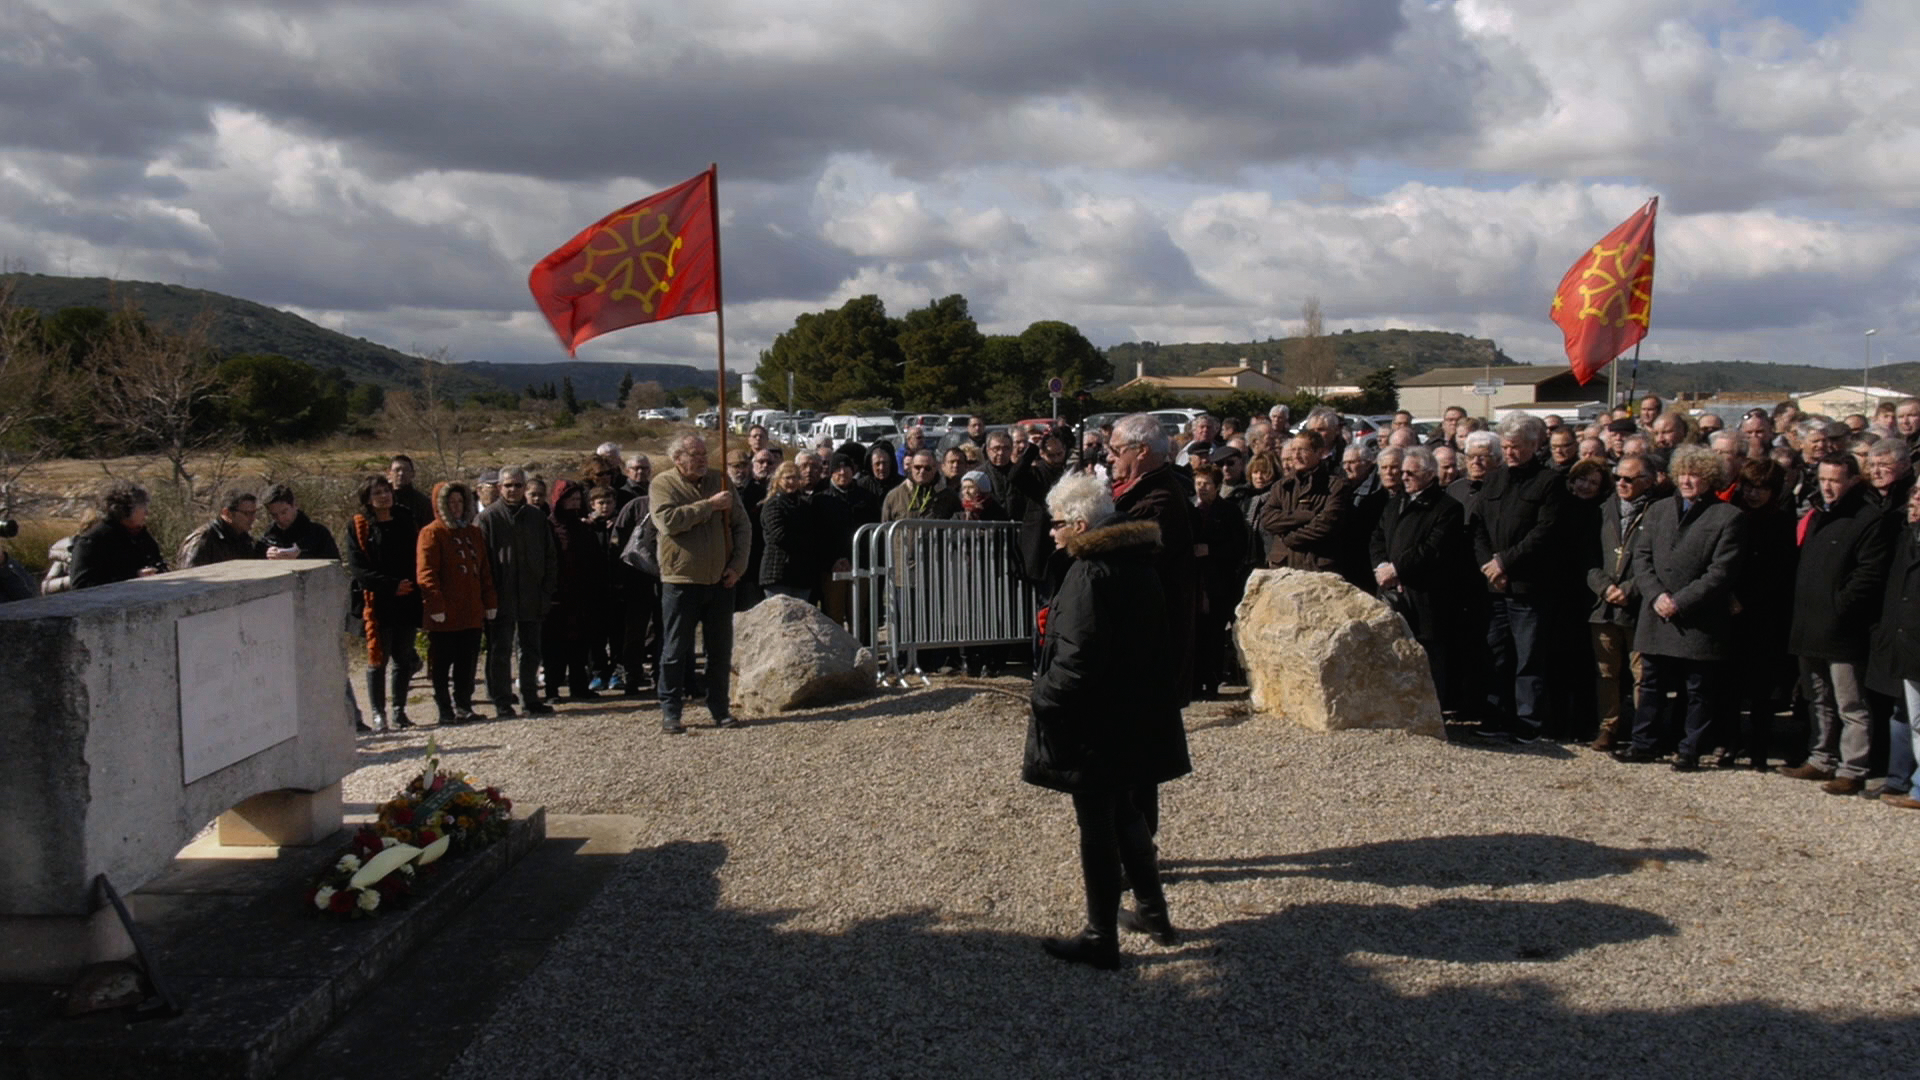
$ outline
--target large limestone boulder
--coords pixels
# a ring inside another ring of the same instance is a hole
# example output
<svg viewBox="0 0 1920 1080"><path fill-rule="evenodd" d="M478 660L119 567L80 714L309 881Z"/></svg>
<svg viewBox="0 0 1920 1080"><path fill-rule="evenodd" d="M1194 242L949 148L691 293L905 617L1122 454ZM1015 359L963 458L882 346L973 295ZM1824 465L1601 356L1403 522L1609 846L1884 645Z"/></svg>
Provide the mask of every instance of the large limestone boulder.
<svg viewBox="0 0 1920 1080"><path fill-rule="evenodd" d="M1289 569L1255 571L1236 612L1235 641L1250 683L1253 706L1263 715L1284 717L1314 731L1353 729L1396 729L1444 737L1444 730L1425 650L1412 638L1403 620L1384 602L1356 588L1337 575Z"/></svg>
<svg viewBox="0 0 1920 1080"><path fill-rule="evenodd" d="M873 693L877 679L877 662L871 651L861 646L851 634L815 607L789 597L771 596L749 610L735 615L731 697L736 705L748 713L764 714L857 699Z"/></svg>

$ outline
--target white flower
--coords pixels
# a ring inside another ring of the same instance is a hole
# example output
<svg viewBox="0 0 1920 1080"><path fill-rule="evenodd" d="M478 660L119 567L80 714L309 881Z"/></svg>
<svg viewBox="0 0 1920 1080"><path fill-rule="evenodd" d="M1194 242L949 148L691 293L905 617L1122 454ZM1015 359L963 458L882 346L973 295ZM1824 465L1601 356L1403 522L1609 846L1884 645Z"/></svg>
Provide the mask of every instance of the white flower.
<svg viewBox="0 0 1920 1080"><path fill-rule="evenodd" d="M380 898L378 893L371 888L360 891L357 902L360 908L367 911L373 911L378 907Z"/></svg>
<svg viewBox="0 0 1920 1080"><path fill-rule="evenodd" d="M397 844L397 840L391 836L382 836L382 844L383 848L389 848L394 846Z"/></svg>
<svg viewBox="0 0 1920 1080"><path fill-rule="evenodd" d="M350 874L360 868L361 862L359 858L353 854L349 853L342 856L336 865L338 871Z"/></svg>
<svg viewBox="0 0 1920 1080"><path fill-rule="evenodd" d="M415 870L413 864L405 864L400 867L400 872L409 878L415 876Z"/></svg>
<svg viewBox="0 0 1920 1080"><path fill-rule="evenodd" d="M329 906L329 902L337 890L330 887L322 887L315 893L314 902L317 908L325 911Z"/></svg>

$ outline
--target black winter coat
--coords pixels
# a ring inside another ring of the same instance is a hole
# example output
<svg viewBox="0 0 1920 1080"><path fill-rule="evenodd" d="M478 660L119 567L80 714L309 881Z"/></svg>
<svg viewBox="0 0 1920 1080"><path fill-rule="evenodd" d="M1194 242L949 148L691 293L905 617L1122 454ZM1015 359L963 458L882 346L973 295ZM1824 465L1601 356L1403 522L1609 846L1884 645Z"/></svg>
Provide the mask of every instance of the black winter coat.
<svg viewBox="0 0 1920 1080"><path fill-rule="evenodd" d="M1903 680L1920 680L1920 526L1901 521L1898 527L1882 602L1882 619L1873 632L1867 678L1868 688L1898 698L1904 693Z"/></svg>
<svg viewBox="0 0 1920 1080"><path fill-rule="evenodd" d="M1877 619L1892 550L1886 515L1867 499L1865 482L1858 483L1830 510L1818 511L1805 536L1794 581L1794 607L1788 645L1790 653L1806 659L1859 663L1868 659L1870 630Z"/></svg>
<svg viewBox="0 0 1920 1080"><path fill-rule="evenodd" d="M1471 563L1464 508L1447 493L1432 485L1415 495L1393 498L1384 509L1370 541L1370 564L1391 563L1400 581L1399 595L1381 594L1407 618L1416 639L1425 643L1457 628L1467 592L1479 579Z"/></svg>
<svg viewBox="0 0 1920 1080"><path fill-rule="evenodd" d="M1787 644L1792 616L1792 589L1785 584L1795 580L1799 552L1796 535L1797 521L1778 500L1772 506L1756 511L1742 511L1746 514L1745 551L1736 573L1734 589L1738 609L1734 627L1745 667L1762 670L1783 662L1788 654Z"/></svg>
<svg viewBox="0 0 1920 1080"><path fill-rule="evenodd" d="M1476 569L1498 555L1508 579L1508 592L1517 597L1550 589L1568 563L1563 550L1557 550L1555 542L1560 540L1559 519L1564 505L1570 498L1564 477L1532 460L1519 466L1498 468L1490 475L1480 493L1479 511L1471 521Z"/></svg>
<svg viewBox="0 0 1920 1080"><path fill-rule="evenodd" d="M1010 519L1020 524L1018 547L1022 576L1035 583L1045 582L1049 561L1056 549L1051 535L1051 515L1046 504L1047 494L1063 474L1063 470L1041 459L1038 445L1029 443L1022 451L1009 470L1007 507Z"/></svg>
<svg viewBox="0 0 1920 1080"><path fill-rule="evenodd" d="M293 523L285 530L271 525L261 537L261 543L267 547L299 547L302 559L341 559L341 552L330 530L309 518L304 511L298 511Z"/></svg>
<svg viewBox="0 0 1920 1080"><path fill-rule="evenodd" d="M759 584L807 588L815 587L823 567L820 543L822 537L812 509L799 494L781 492L770 495L760 506L760 522L765 541L760 568Z"/></svg>
<svg viewBox="0 0 1920 1080"><path fill-rule="evenodd" d="M1182 708L1190 701L1198 595L1197 569L1193 557L1193 510L1190 492L1183 487L1171 466L1165 465L1139 478L1126 492L1115 497L1116 512L1136 521L1150 521L1159 526L1161 547L1153 560L1163 589L1168 618L1158 639L1166 643L1162 663L1169 652L1179 673L1179 703Z"/></svg>
<svg viewBox="0 0 1920 1080"><path fill-rule="evenodd" d="M417 585L417 546L419 527L409 512L396 501L390 519L384 522L358 515L348 524L347 565L354 581L371 602L376 630L387 628L416 629L422 625L421 595ZM414 581L417 587L404 596L395 593L402 581Z"/></svg>
<svg viewBox="0 0 1920 1080"><path fill-rule="evenodd" d="M78 589L136 579L143 567L165 572L167 565L151 533L145 529L131 530L113 521L103 520L74 537L70 549L69 576L70 588Z"/></svg>
<svg viewBox="0 0 1920 1080"><path fill-rule="evenodd" d="M1223 623L1231 616L1244 590L1247 536L1242 508L1227 498L1217 498L1209 505L1195 507L1195 544L1205 544L1209 553L1197 559L1199 585L1215 624Z"/></svg>
<svg viewBox="0 0 1920 1080"><path fill-rule="evenodd" d="M1109 791L1166 782L1192 771L1180 711L1185 678L1166 657L1167 605L1155 563L1161 531L1153 522L1127 520L1117 516L1069 540L1063 549L1074 559L1054 596L1031 696L1032 709L1022 774L1025 782L1065 792Z"/></svg>
<svg viewBox="0 0 1920 1080"><path fill-rule="evenodd" d="M1707 661L1729 660L1736 654L1733 627L1733 586L1744 541L1745 517L1739 510L1710 496L1697 499L1683 516L1679 494L1653 502L1645 512L1646 520L1637 533L1633 556L1639 607L1634 649L1644 654ZM1668 594L1679 610L1671 620L1658 615L1652 607L1662 594Z"/></svg>

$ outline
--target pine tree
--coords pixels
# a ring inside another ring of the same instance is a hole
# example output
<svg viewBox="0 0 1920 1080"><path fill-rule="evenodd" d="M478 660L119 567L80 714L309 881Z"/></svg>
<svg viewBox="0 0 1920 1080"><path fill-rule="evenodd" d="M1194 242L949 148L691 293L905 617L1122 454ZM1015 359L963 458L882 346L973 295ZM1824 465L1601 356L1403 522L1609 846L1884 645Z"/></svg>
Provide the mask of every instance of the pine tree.
<svg viewBox="0 0 1920 1080"><path fill-rule="evenodd" d="M634 381L631 371L624 374L617 391L617 404L622 410L627 407L629 397L634 385Z"/></svg>
<svg viewBox="0 0 1920 1080"><path fill-rule="evenodd" d="M570 376L564 376L562 381L561 400L565 411L572 415L578 415L582 410L572 382Z"/></svg>

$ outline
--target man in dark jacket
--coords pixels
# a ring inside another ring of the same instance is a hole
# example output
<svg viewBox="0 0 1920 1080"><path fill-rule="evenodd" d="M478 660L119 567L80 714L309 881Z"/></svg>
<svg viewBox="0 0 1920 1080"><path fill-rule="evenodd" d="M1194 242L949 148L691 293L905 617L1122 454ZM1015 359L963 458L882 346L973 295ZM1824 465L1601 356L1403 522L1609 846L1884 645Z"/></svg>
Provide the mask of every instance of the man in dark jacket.
<svg viewBox="0 0 1920 1080"><path fill-rule="evenodd" d="M340 549L329 529L309 518L299 507L294 494L288 485L276 484L267 494L265 505L272 523L261 538L267 559L341 559Z"/></svg>
<svg viewBox="0 0 1920 1080"><path fill-rule="evenodd" d="M1904 704L1904 712L1896 708L1891 716L1888 776L1880 795L1881 801L1901 809L1920 809L1914 780L1920 779L1920 742L1913 733L1920 730L1920 630L1920 498L1910 494L1905 514L1892 528L1897 532L1882 602L1882 618L1873 635L1868 674L1869 687Z"/></svg>
<svg viewBox="0 0 1920 1080"><path fill-rule="evenodd" d="M515 717L512 656L516 641L519 646L518 683L520 703L529 715L550 714L554 710L539 699L538 670L543 650L542 625L559 591L559 550L549 517L526 501L526 470L512 465L499 471L500 498L480 513L477 522L486 537L499 609L487 625L488 650L486 672L487 690L500 718Z"/></svg>
<svg viewBox="0 0 1920 1080"><path fill-rule="evenodd" d="M127 482L118 482L109 489L103 499L101 520L75 537L70 547L69 588L78 589L118 582L165 572L168 568L156 542L146 528L149 509L149 495L144 489Z"/></svg>
<svg viewBox="0 0 1920 1080"><path fill-rule="evenodd" d="M1177 941L1157 868L1151 825L1135 795L1192 771L1178 702L1187 690L1164 655L1161 636L1170 619L1156 563L1161 529L1154 523L1118 514L1098 478L1082 474L1061 482L1047 497L1057 539L1073 561L1056 595L1031 694L1031 715L1021 777L1027 782L1073 795L1086 900L1086 927L1078 936L1045 940L1045 951L1062 960L1108 969L1119 966L1118 929L1124 927L1170 945ZM1122 870L1137 902L1135 911L1121 911ZM1144 433L1122 420L1115 436L1130 445Z"/></svg>
<svg viewBox="0 0 1920 1080"><path fill-rule="evenodd" d="M1161 548L1154 561L1167 600L1166 661L1178 671L1181 709L1189 703L1193 677L1194 645L1198 595L1194 548L1192 494L1176 476L1171 461L1169 440L1158 420L1147 414L1133 414L1115 423L1110 445L1110 462L1116 511L1136 521L1152 521L1160 526Z"/></svg>
<svg viewBox="0 0 1920 1080"><path fill-rule="evenodd" d="M1602 504L1597 556L1587 572L1586 583L1594 598L1589 617L1597 677L1599 733L1590 748L1607 752L1627 742L1629 733L1628 710L1636 699L1643 672L1642 659L1632 646L1640 606L1632 548L1651 499L1654 478L1652 468L1643 454L1625 456L1614 468L1614 494Z"/></svg>
<svg viewBox="0 0 1920 1080"><path fill-rule="evenodd" d="M1734 658L1733 591L1735 566L1743 542L1745 521L1740 511L1717 497L1725 485L1721 456L1704 447L1689 444L1678 449L1669 465L1677 493L1648 507L1634 538L1633 563L1640 608L1633 645L1642 657L1643 674L1630 749L1619 752L1622 761L1651 762L1662 740L1661 719L1669 691L1680 695L1684 704L1684 728L1672 762L1675 771L1695 771L1723 695L1725 663Z"/></svg>
<svg viewBox="0 0 1920 1080"><path fill-rule="evenodd" d="M1810 755L1804 765L1782 771L1787 777L1826 781L1822 789L1833 794L1856 794L1863 788L1870 755L1870 713L1862 685L1871 625L1876 621L1891 548L1886 516L1870 501L1854 456L1833 452L1817 463L1820 506L1806 530L1794 583L1794 606L1788 649L1799 658L1813 726Z"/></svg>
<svg viewBox="0 0 1920 1080"><path fill-rule="evenodd" d="M1465 588L1472 583L1470 548L1461 505L1439 487L1433 451L1423 446L1400 451L1398 492L1386 503L1368 545L1377 593L1401 614L1426 652L1443 714L1457 715L1468 707L1462 688L1468 685L1462 662L1472 655L1458 648Z"/></svg>
<svg viewBox="0 0 1920 1080"><path fill-rule="evenodd" d="M1551 700L1547 683L1550 602L1559 552L1554 551L1561 505L1567 497L1564 479L1538 461L1537 452L1544 439L1544 424L1536 417L1514 414L1501 423L1499 434L1504 467L1493 473L1480 493L1480 509L1471 519L1474 551L1491 600L1486 640L1492 659L1488 700L1495 719L1506 731L1490 730L1488 735L1530 741L1540 736L1545 718L1540 709Z"/></svg>
<svg viewBox="0 0 1920 1080"><path fill-rule="evenodd" d="M422 528L436 519L436 511L429 495L413 485L416 474L414 462L409 455L397 453L391 456L386 474L394 492L395 504L407 510L417 526Z"/></svg>
<svg viewBox="0 0 1920 1080"><path fill-rule="evenodd" d="M1338 573L1344 519L1348 509L1343 473L1322 468L1324 445L1318 432L1304 429L1286 444L1284 463L1287 473L1271 490L1259 523L1267 548L1266 566Z"/></svg>
<svg viewBox="0 0 1920 1080"><path fill-rule="evenodd" d="M226 561L263 558L265 549L252 538L251 530L259 508L257 498L250 492L233 492L227 495L217 516L191 533L182 543L179 560L184 567L198 567Z"/></svg>

